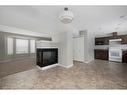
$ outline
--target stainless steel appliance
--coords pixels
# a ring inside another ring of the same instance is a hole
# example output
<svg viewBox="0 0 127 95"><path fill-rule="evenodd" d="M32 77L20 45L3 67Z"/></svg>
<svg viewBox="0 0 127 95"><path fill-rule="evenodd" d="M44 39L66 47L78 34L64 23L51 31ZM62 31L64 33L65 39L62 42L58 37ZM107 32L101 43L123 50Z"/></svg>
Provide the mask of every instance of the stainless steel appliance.
<svg viewBox="0 0 127 95"><path fill-rule="evenodd" d="M122 62L122 54L121 43L121 39L112 39L114 40L109 40L109 61L111 61Z"/></svg>
<svg viewBox="0 0 127 95"><path fill-rule="evenodd" d="M114 47L110 47L109 50L109 60L111 61L122 62L122 48L121 50L118 46L118 48Z"/></svg>

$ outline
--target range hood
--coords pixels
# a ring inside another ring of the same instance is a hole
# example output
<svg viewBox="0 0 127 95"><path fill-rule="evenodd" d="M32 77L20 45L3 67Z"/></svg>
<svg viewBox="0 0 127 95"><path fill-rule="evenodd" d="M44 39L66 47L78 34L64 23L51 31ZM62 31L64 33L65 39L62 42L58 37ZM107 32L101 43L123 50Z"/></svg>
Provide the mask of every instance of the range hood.
<svg viewBox="0 0 127 95"><path fill-rule="evenodd" d="M113 42L118 41L119 42L120 41L121 43L122 39L112 39L110 40L109 41L109 42Z"/></svg>
<svg viewBox="0 0 127 95"><path fill-rule="evenodd" d="M113 39L109 40L109 45L121 45L121 43L122 39Z"/></svg>

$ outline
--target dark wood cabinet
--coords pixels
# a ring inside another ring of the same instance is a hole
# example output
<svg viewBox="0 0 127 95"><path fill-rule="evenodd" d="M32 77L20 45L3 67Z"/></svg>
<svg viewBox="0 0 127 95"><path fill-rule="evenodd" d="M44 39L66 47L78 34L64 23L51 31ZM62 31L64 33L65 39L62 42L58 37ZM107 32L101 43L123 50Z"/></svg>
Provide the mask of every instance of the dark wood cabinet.
<svg viewBox="0 0 127 95"><path fill-rule="evenodd" d="M120 36L122 40L121 44L127 44L127 35L124 35Z"/></svg>
<svg viewBox="0 0 127 95"><path fill-rule="evenodd" d="M123 63L127 63L127 50L124 51L123 49L122 54L122 61Z"/></svg>
<svg viewBox="0 0 127 95"><path fill-rule="evenodd" d="M95 38L95 45L108 45L109 43L109 38L107 37L98 37L100 38Z"/></svg>
<svg viewBox="0 0 127 95"><path fill-rule="evenodd" d="M109 40L114 39L122 39L121 44L127 44L127 35L119 35L117 36L113 36L105 37L101 37L95 38L95 45L109 45Z"/></svg>
<svg viewBox="0 0 127 95"><path fill-rule="evenodd" d="M94 51L94 55L95 59L108 60L108 50L100 49L95 49Z"/></svg>

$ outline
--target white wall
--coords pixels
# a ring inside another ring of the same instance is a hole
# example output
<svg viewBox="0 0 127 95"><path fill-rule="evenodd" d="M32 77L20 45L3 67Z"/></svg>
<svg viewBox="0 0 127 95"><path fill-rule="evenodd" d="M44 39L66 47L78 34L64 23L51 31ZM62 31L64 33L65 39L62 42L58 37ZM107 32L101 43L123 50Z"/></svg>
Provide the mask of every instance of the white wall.
<svg viewBox="0 0 127 95"><path fill-rule="evenodd" d="M67 32L67 62L66 67L68 67L68 68L72 66L73 66L73 41L72 36L73 38L72 33L73 32Z"/></svg>
<svg viewBox="0 0 127 95"><path fill-rule="evenodd" d="M59 48L58 53L58 63L62 66L68 68L72 66L73 66L73 43L72 36L72 32L61 32L63 33L59 33L55 36L57 36L59 40L58 47Z"/></svg>
<svg viewBox="0 0 127 95"><path fill-rule="evenodd" d="M94 60L94 46L95 34L94 35L95 31L95 30L91 28L89 28L89 30L87 32L87 43L86 41L87 45L87 50L88 48L87 53L87 58L88 56L87 60L87 63L92 62L90 61Z"/></svg>

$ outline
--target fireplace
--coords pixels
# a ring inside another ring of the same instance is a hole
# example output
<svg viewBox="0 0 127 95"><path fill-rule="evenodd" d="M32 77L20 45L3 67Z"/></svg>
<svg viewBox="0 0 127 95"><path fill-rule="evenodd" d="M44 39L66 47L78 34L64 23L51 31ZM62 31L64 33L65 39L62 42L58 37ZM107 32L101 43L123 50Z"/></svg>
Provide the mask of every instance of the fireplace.
<svg viewBox="0 0 127 95"><path fill-rule="evenodd" d="M42 48L44 49L37 49L37 53L36 58L37 56L36 60L37 58L37 65L41 67L49 66L50 65L57 64L58 62L58 49L56 48L44 48L46 49Z"/></svg>

